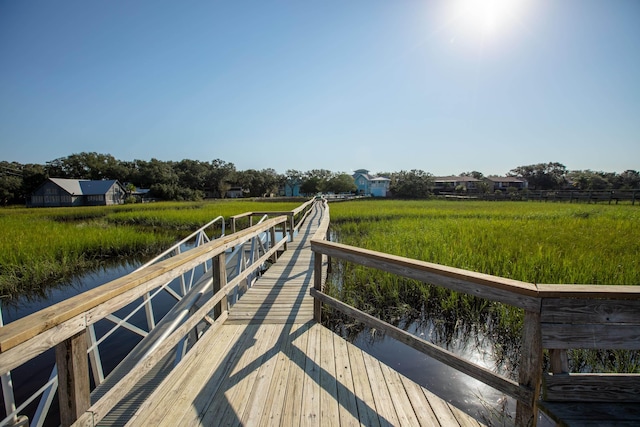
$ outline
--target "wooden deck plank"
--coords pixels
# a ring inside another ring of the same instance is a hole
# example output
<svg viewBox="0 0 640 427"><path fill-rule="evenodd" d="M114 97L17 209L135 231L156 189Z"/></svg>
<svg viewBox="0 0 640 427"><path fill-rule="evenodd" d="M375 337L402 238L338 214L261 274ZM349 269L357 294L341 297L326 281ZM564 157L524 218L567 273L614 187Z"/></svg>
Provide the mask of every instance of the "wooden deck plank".
<svg viewBox="0 0 640 427"><path fill-rule="evenodd" d="M447 402L443 400L428 390L422 387L422 391L429 402L432 409L437 416L439 421L442 426L448 426L459 425L458 421L452 412L450 407Z"/></svg>
<svg viewBox="0 0 640 427"><path fill-rule="evenodd" d="M363 352L363 358L372 389L377 411L380 418L380 426L395 426L400 425L395 408L388 389L379 361L368 354Z"/></svg>
<svg viewBox="0 0 640 427"><path fill-rule="evenodd" d="M275 328L271 328L266 325L258 325L249 340L250 346L245 346L234 364L229 376L225 378L221 386L209 402L199 421L203 425L217 425L221 424L220 420L224 420L226 425L239 425L240 417L246 403L246 397L256 374L266 346L269 346L271 337ZM256 365L253 370L247 367Z"/></svg>
<svg viewBox="0 0 640 427"><path fill-rule="evenodd" d="M185 412L183 409L182 417L176 422L167 418L163 419L160 425L172 426L179 425L197 425L201 419L202 415L210 403L212 398L218 394L224 379L228 377L230 372L236 364L236 361L240 354L245 351L245 347L251 343L257 329L256 325L250 325L243 328L242 333L229 352L220 362L216 367L212 376L206 382L204 386L200 388L194 387L185 391L191 398L191 403ZM212 340L212 347L215 348L215 340ZM191 375L187 370L184 375ZM172 405L172 402L167 402L168 405Z"/></svg>
<svg viewBox="0 0 640 427"><path fill-rule="evenodd" d="M316 327L311 327L308 332L309 335L306 350L302 404L300 426L316 427L320 426L320 330Z"/></svg>
<svg viewBox="0 0 640 427"><path fill-rule="evenodd" d="M340 421L339 410L336 373L335 353L332 333L328 328L320 328L321 345L320 364L321 368L320 383L320 425L327 426L338 425Z"/></svg>
<svg viewBox="0 0 640 427"><path fill-rule="evenodd" d="M418 422L421 427L440 427L441 425L436 416L420 386L414 382L403 376L401 378L409 400L413 407Z"/></svg>
<svg viewBox="0 0 640 427"><path fill-rule="evenodd" d="M358 425L360 421L357 394L354 384L354 375L351 361L349 355L349 347L347 342L339 337L334 336L334 346L336 369L336 378L338 387L337 392L340 404L339 411L340 421L342 425Z"/></svg>
<svg viewBox="0 0 640 427"><path fill-rule="evenodd" d="M278 353L276 365L273 370L277 374L273 377L266 396L259 425L264 427L269 426L279 426L285 402L286 388L290 370L292 365L291 358L291 349L292 341L290 335L285 335ZM291 328L291 332L293 333L306 326L297 324Z"/></svg>
<svg viewBox="0 0 640 427"><path fill-rule="evenodd" d="M291 365L288 374L285 402L282 414L282 425L299 425L302 408L301 398L303 389L303 383L305 360L306 357L304 353L307 347L309 325L305 325L303 331L305 332L299 336L291 343L290 350L290 355Z"/></svg>
<svg viewBox="0 0 640 427"><path fill-rule="evenodd" d="M243 328L239 326L224 326L218 334L209 336L205 335L183 359L181 368L172 371L162 384L141 406L128 423L133 425L139 420L148 425L159 425L161 420L169 415L168 413L172 408L160 403L164 401L174 402L175 408L188 408L191 403L189 393L185 391L197 386L193 383L198 380L203 381L210 377L214 368L229 352L234 343L240 336ZM209 342L212 338L222 351L211 354L209 350ZM191 374L183 375L183 370L188 370ZM178 416L177 411L174 410L172 415ZM202 363L206 360L213 363Z"/></svg>
<svg viewBox="0 0 640 427"><path fill-rule="evenodd" d="M413 407L409 398L408 397L399 375L396 371L391 369L386 365L380 362L380 366L391 398L392 403L395 409L400 425L418 425L419 423L415 415Z"/></svg>
<svg viewBox="0 0 640 427"><path fill-rule="evenodd" d="M359 421L362 425L375 427L380 426L380 422L373 393L362 355L362 350L353 345L346 346L351 368L351 382L352 386L351 391L353 394L356 403L358 418L346 418L347 422L345 425L357 425ZM337 349L339 341L346 341L336 335L333 339ZM341 416L340 421L344 418Z"/></svg>

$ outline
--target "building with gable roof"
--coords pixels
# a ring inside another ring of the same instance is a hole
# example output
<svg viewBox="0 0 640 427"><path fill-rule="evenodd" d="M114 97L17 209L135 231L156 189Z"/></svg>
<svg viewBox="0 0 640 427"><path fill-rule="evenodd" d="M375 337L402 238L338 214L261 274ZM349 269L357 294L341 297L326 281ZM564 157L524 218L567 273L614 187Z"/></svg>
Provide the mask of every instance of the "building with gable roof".
<svg viewBox="0 0 640 427"><path fill-rule="evenodd" d="M127 193L124 187L116 180L86 180L55 178L50 178L33 192L27 202L27 207L61 207L84 206L99 206L119 204L124 203Z"/></svg>
<svg viewBox="0 0 640 427"><path fill-rule="evenodd" d="M377 197L387 197L389 190L390 180L389 178L370 175L368 170L364 169L359 169L354 172L353 176L357 189L357 194L361 195Z"/></svg>

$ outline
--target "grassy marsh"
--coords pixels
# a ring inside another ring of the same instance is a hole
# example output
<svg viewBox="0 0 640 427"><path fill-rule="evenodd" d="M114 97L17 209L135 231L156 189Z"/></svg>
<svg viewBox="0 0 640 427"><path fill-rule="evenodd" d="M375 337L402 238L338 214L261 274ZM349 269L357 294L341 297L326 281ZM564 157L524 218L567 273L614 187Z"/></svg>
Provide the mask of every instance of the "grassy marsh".
<svg viewBox="0 0 640 427"><path fill-rule="evenodd" d="M481 202L365 200L331 204L331 228L337 241L350 245L488 274L534 283L630 285L640 285L640 209L636 206L585 205L525 202ZM522 323L522 312L512 307L439 288L372 269L346 263L337 263L326 291L349 304L401 327L417 323L430 330L434 341L447 345L463 336L474 336L474 330L495 338L494 350L499 360L515 360ZM623 352L585 353L575 354L574 361L576 369L624 369L637 370L640 358ZM334 314L334 327L342 328L344 334L357 334L361 328Z"/></svg>
<svg viewBox="0 0 640 427"><path fill-rule="evenodd" d="M249 211L278 210L289 210L299 206L301 202L262 202L229 200L205 202L175 202L95 207L29 209L23 208L0 209L0 295L5 298L13 298L20 295L42 294L47 287L74 274L96 267L103 262L120 258L153 255L218 216L228 218L233 215Z"/></svg>

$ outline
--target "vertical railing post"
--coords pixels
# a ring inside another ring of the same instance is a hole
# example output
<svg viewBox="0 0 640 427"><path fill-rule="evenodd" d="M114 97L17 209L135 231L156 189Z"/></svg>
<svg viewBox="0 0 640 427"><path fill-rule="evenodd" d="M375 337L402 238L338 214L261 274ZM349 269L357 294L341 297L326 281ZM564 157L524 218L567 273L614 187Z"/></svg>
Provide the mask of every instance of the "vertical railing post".
<svg viewBox="0 0 640 427"><path fill-rule="evenodd" d="M227 284L226 269L226 253L224 252L215 257L212 262L213 280L213 293L214 295ZM226 294L221 301L214 307L214 319L218 317L229 308L227 306L227 302Z"/></svg>
<svg viewBox="0 0 640 427"><path fill-rule="evenodd" d="M322 275L322 259L323 255L319 252L313 252L314 262L314 290L321 292L323 291L322 282L323 284ZM321 323L322 304L320 300L314 297L314 320L319 323Z"/></svg>
<svg viewBox="0 0 640 427"><path fill-rule="evenodd" d="M270 228L270 245L269 249L271 249L275 247L276 243L276 235L275 224L274 226ZM271 257L271 261L274 263L277 262L277 251L274 251Z"/></svg>
<svg viewBox="0 0 640 427"><path fill-rule="evenodd" d="M90 396L87 337L86 329L56 345L55 350L56 361L58 373L58 392L60 411L60 421L62 426L68 426L74 423L90 406Z"/></svg>
<svg viewBox="0 0 640 427"><path fill-rule="evenodd" d="M289 223L290 235L290 241L293 242L294 240L295 222L294 215L295 214L291 213L289 215L289 219L290 225Z"/></svg>
<svg viewBox="0 0 640 427"><path fill-rule="evenodd" d="M519 378L518 382L521 387L526 387L532 391L532 397L531 402L526 403L517 401L515 426L535 426L537 421L537 402L539 397L539 393L542 369L542 344L540 324L541 315L539 311L534 311L526 310L524 315L523 334L522 338L521 357L519 369Z"/></svg>
<svg viewBox="0 0 640 427"><path fill-rule="evenodd" d="M332 272L331 261L331 257L329 256L327 256L327 274L329 274ZM326 241L330 241L330 233L328 227L327 230L325 238Z"/></svg>
<svg viewBox="0 0 640 427"><path fill-rule="evenodd" d="M10 414L16 410L11 374L10 370L0 376L1 387L6 414ZM13 417L9 425L14 426L27 426L29 421L27 417L23 415ZM4 327L1 302L0 304L0 327Z"/></svg>

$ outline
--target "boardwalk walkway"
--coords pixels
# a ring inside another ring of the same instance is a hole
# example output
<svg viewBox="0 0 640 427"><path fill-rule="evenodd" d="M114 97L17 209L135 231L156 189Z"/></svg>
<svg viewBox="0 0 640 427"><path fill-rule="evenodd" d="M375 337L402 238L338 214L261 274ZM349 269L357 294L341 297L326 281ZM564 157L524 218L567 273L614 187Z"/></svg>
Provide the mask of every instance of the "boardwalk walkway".
<svg viewBox="0 0 640 427"><path fill-rule="evenodd" d="M129 425L164 425L168 426L215 425L278 425L287 426L310 425L378 425L479 426L478 422L312 320L312 301L308 291L313 282L313 261L309 242L321 218L322 210L317 206L285 253L231 309L227 321L202 337L177 368L172 371L129 421Z"/></svg>

